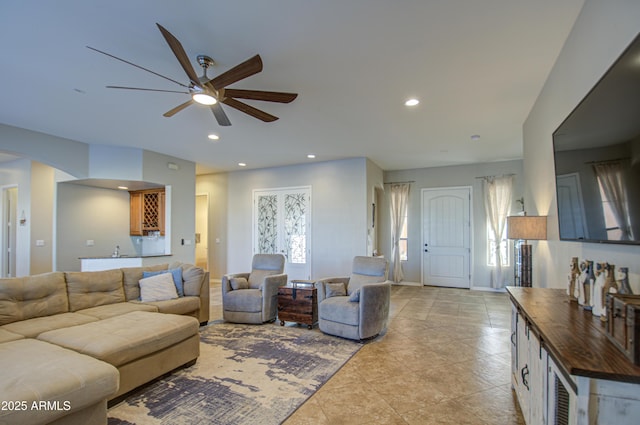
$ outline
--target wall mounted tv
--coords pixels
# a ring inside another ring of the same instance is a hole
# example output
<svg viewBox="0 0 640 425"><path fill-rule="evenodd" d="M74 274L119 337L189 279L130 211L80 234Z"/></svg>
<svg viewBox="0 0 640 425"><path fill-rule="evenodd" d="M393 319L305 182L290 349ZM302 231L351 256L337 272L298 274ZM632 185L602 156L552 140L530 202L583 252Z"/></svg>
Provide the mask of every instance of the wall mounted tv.
<svg viewBox="0 0 640 425"><path fill-rule="evenodd" d="M638 36L553 134L553 141L560 240L626 244L640 244L640 36Z"/></svg>

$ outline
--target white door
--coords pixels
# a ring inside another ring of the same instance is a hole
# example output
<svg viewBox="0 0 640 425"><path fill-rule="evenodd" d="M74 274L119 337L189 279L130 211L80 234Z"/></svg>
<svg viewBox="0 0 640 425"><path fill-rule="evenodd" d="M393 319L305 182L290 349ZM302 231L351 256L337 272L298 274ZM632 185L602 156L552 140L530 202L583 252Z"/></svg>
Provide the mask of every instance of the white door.
<svg viewBox="0 0 640 425"><path fill-rule="evenodd" d="M470 288L470 200L470 188L422 189L423 242L422 251L423 258L422 265L423 274L422 279L423 285L428 285L466 288Z"/></svg>
<svg viewBox="0 0 640 425"><path fill-rule="evenodd" d="M254 191L253 213L254 221L253 239L254 253L282 253L285 257L285 272L290 280L307 280L311 278L310 252L311 240L311 187L295 187L261 190Z"/></svg>
<svg viewBox="0 0 640 425"><path fill-rule="evenodd" d="M16 264L17 216L17 211L18 187L10 187L2 190L2 204L4 204L3 210L0 215L3 223L1 234L2 234L2 260L0 264L1 277L14 277L16 274Z"/></svg>

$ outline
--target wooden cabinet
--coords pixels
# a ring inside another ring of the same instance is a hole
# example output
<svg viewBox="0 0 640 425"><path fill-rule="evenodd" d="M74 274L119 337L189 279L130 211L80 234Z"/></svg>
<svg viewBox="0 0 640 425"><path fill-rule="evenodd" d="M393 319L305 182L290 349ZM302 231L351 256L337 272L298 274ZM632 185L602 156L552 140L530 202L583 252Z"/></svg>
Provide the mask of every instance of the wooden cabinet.
<svg viewBox="0 0 640 425"><path fill-rule="evenodd" d="M525 420L528 425L549 424L589 425L594 424L636 424L640 413L640 366L634 365L607 338L603 323L589 312L578 307L577 303L570 301L562 289L523 288L508 287L512 308L512 384Z"/></svg>
<svg viewBox="0 0 640 425"><path fill-rule="evenodd" d="M130 191L130 236L142 236L147 235L151 232L159 232L163 237L165 233L165 192L163 188L155 189L136 191Z"/></svg>

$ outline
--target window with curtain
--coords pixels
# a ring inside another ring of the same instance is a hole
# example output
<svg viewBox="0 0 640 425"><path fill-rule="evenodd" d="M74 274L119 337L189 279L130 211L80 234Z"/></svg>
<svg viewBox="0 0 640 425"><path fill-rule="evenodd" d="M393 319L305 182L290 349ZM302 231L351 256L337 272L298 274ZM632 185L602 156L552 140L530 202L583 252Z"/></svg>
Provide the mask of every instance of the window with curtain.
<svg viewBox="0 0 640 425"><path fill-rule="evenodd" d="M391 270L391 274L393 281L397 283L403 280L404 276L402 268L402 241L403 229L405 236L404 240L407 241L406 234L406 226L407 208L410 185L407 183L393 183L390 188L391 233L392 243L392 256L393 266Z"/></svg>
<svg viewBox="0 0 640 425"><path fill-rule="evenodd" d="M593 167L598 182L603 204L603 211L608 238L611 240L628 240L633 239L633 234L631 226L626 186L625 170L628 165L624 160L617 160L615 161L606 161L594 164Z"/></svg>
<svg viewBox="0 0 640 425"><path fill-rule="evenodd" d="M502 267L508 267L510 264L510 257L508 247L507 232L506 225L500 238L496 238L491 225L487 222L487 266L496 266L498 257L496 254L497 249L499 249L502 260Z"/></svg>
<svg viewBox="0 0 640 425"><path fill-rule="evenodd" d="M492 280L491 284L493 288L502 288L505 284L502 269L508 259L506 244L504 244L504 251L502 240L505 238L507 217L511 208L513 179L513 175L499 176L488 176L483 179L484 203L487 220L487 225L494 242L492 245L488 236L488 248L493 249L489 256L494 256L493 267L491 275Z"/></svg>
<svg viewBox="0 0 640 425"><path fill-rule="evenodd" d="M399 246L400 252L400 261L408 261L408 216L405 211L404 222L400 236Z"/></svg>

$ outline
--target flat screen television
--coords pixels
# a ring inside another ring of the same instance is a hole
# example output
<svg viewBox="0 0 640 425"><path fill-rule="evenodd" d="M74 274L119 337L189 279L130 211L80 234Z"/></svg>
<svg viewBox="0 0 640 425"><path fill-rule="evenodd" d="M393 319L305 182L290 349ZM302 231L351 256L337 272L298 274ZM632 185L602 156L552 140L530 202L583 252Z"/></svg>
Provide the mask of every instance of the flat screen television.
<svg viewBox="0 0 640 425"><path fill-rule="evenodd" d="M640 244L640 34L623 53L553 134L553 144L556 179L556 189L560 240L601 243Z"/></svg>

